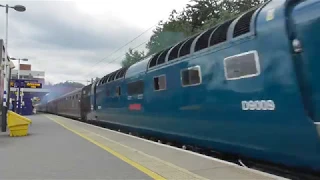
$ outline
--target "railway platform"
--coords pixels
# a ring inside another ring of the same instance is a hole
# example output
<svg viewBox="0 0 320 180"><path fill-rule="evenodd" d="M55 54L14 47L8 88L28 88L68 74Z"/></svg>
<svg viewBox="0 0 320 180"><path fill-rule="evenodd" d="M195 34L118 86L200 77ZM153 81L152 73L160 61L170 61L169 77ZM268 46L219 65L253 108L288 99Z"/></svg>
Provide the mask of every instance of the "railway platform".
<svg viewBox="0 0 320 180"><path fill-rule="evenodd" d="M0 133L0 179L131 179L222 179L285 179L273 175L246 168L185 150L161 144L126 134L88 124L62 117L48 114L39 114L37 115L28 116L33 122L29 130L29 135L24 137L9 137L8 133Z"/></svg>

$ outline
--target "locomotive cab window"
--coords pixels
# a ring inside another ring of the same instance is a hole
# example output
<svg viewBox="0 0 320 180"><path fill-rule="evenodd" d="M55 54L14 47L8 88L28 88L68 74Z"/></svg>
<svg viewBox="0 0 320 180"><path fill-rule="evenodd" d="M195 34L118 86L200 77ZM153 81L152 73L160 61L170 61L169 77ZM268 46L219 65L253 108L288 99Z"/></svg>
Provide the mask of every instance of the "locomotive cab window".
<svg viewBox="0 0 320 180"><path fill-rule="evenodd" d="M257 76L260 74L260 69L259 58L257 52L258 51L252 51L225 58L224 61L225 76L227 80L234 80L243 78L247 78Z"/></svg>
<svg viewBox="0 0 320 180"><path fill-rule="evenodd" d="M182 86L190 86L197 85L201 84L201 74L200 67L198 66L193 66L195 67L186 68L188 69L183 69L181 72L181 76Z"/></svg>
<svg viewBox="0 0 320 180"><path fill-rule="evenodd" d="M165 75L161 75L161 76L154 77L154 90L156 91L165 90L166 88L166 77Z"/></svg>

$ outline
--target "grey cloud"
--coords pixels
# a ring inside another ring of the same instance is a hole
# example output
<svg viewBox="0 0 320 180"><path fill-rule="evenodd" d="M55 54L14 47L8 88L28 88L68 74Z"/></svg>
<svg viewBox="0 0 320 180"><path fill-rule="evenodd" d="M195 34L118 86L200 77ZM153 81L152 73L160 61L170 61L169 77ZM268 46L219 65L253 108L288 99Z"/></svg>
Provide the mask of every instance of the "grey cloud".
<svg viewBox="0 0 320 180"><path fill-rule="evenodd" d="M53 50L46 50L30 51L30 49L19 50L19 53L24 54L28 54L28 58L29 58L32 65L32 70L42 70L46 72L46 77L49 81L54 83L63 81L68 80L90 79L92 77L101 77L108 73L109 73L121 67L118 62L112 63L105 62L98 65L94 67L92 65L96 63L103 55L103 51L72 50L67 51Z"/></svg>
<svg viewBox="0 0 320 180"><path fill-rule="evenodd" d="M115 17L108 18L107 22L101 22L76 10L73 6L72 2L64 1L10 1L10 4L22 4L27 7L27 11L22 13L10 11L9 16L9 55L14 57L29 58L34 70L42 70L46 71L46 79L52 83L56 83L70 79L89 79L92 77L101 77L119 68L120 59L112 63L104 63L118 57L126 51L126 48L118 52L114 56L106 58L103 62L97 65L95 64L106 57L113 51L143 31L144 30L133 27L128 27L127 23L121 22ZM0 27L3 27L5 18L0 15ZM142 42L146 41L147 37L134 43L131 48ZM0 28L0 38L4 39L4 28Z"/></svg>
<svg viewBox="0 0 320 180"><path fill-rule="evenodd" d="M82 14L74 8L72 2L47 1L39 2L20 2L27 7L27 11L22 13L14 12L9 15L18 22L14 24L16 31L23 31L20 24L29 24L38 33L31 33L29 38L34 40L42 44L49 44L54 45L60 48L73 49L90 49L113 48L119 46L141 32L141 30L130 27L126 27L124 22L119 22L116 17L112 17L112 20L103 25L93 18L87 15Z"/></svg>

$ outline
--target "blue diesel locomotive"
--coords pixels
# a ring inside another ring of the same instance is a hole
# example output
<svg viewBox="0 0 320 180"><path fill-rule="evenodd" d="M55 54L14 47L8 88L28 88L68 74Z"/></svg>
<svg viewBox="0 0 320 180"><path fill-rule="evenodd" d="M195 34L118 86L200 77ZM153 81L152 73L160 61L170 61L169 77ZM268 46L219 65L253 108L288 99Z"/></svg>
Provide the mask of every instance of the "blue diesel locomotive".
<svg viewBox="0 0 320 180"><path fill-rule="evenodd" d="M170 140L185 144L213 149L220 152L224 152L290 167L320 172L320 85L317 81L320 64L318 51L320 46L320 0L275 0L268 2L245 13L180 42L129 67L123 68L106 75L99 81L69 94L39 106L44 111L51 113L78 118L84 121L101 121L139 133Z"/></svg>

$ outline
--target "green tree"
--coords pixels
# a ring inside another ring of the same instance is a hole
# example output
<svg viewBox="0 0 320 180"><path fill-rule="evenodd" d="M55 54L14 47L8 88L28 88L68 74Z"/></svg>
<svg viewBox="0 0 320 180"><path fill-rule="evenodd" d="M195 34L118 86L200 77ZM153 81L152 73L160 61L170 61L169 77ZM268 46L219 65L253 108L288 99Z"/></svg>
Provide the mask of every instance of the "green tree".
<svg viewBox="0 0 320 180"><path fill-rule="evenodd" d="M169 19L165 22L160 22L158 25L146 46L148 50L148 54L156 53L184 39L202 31L206 29L242 13L266 1L267 0L191 0L189 4L179 13L175 10L169 15Z"/></svg>
<svg viewBox="0 0 320 180"><path fill-rule="evenodd" d="M220 23L238 15L266 1L267 0L191 0L182 11L178 13L176 10L173 10L169 16L168 20L164 22L160 21L146 45L147 50L148 48L147 56L161 51L191 36L204 30L214 26ZM126 54L126 58L123 60L122 65L125 66L130 65L142 59L139 52L134 52L131 50Z"/></svg>
<svg viewBox="0 0 320 180"><path fill-rule="evenodd" d="M262 3L266 2L266 0L236 0L238 1L232 0L228 0L230 1L234 4L236 13L241 13L246 11Z"/></svg>
<svg viewBox="0 0 320 180"><path fill-rule="evenodd" d="M213 19L220 19L221 7L221 1L217 0L191 0L190 2L194 4L187 4L186 6L185 13L184 13L186 17L190 22L192 26L192 32L195 32L200 28L206 23L206 21Z"/></svg>
<svg viewBox="0 0 320 180"><path fill-rule="evenodd" d="M100 80L102 78L97 77L93 80L96 82Z"/></svg>
<svg viewBox="0 0 320 180"><path fill-rule="evenodd" d="M126 54L125 53L125 58L123 60L121 64L122 64L122 67L127 67L139 61L145 57L145 55L144 51L142 51L134 50L130 48Z"/></svg>
<svg viewBox="0 0 320 180"><path fill-rule="evenodd" d="M158 52L184 39L192 34L191 29L191 25L187 20L183 14L178 14L174 9L169 16L169 20L165 22L161 21L159 22L157 27L156 28L153 32L153 34L150 38L149 42L146 45L146 47L148 50L147 56Z"/></svg>

